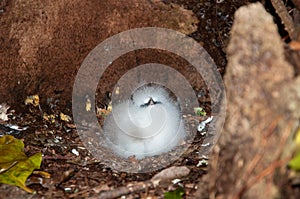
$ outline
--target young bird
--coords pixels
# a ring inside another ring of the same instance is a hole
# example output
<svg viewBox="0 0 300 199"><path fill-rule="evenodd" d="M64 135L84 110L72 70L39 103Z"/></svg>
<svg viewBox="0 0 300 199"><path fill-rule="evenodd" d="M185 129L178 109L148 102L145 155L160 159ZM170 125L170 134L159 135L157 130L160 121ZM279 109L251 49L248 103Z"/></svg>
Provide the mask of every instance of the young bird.
<svg viewBox="0 0 300 199"><path fill-rule="evenodd" d="M179 108L176 102L170 97L168 92L161 86L153 85L147 85L139 88L132 94L131 98L114 106L113 105L113 110L104 122L104 135L106 138L107 147L112 149L115 153L124 158L134 155L137 159L141 159L147 156L152 156L161 154L169 151L179 144L180 141L184 139L185 135L184 125Z"/></svg>

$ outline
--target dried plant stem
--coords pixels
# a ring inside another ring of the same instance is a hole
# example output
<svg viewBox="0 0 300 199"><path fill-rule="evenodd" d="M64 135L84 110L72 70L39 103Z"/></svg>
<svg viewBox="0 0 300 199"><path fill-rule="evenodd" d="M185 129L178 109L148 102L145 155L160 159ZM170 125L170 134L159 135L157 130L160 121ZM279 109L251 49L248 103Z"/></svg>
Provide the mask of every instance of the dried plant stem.
<svg viewBox="0 0 300 199"><path fill-rule="evenodd" d="M167 182L172 180L176 178L184 177L188 175L190 171L186 166L176 167L174 166L163 170L157 174L152 177L151 180L149 180L142 182L131 183L126 186L118 187L112 190L105 191L100 193L99 196L97 196L89 198L90 199L107 199L120 197L120 196L139 192L146 191L157 186L159 186L160 182Z"/></svg>
<svg viewBox="0 0 300 199"><path fill-rule="evenodd" d="M244 193L251 187L265 177L271 174L278 168L286 164L291 158L292 157L287 157L283 159L279 160L291 131L292 131L293 124L294 123L290 122L289 123L284 131L282 138L280 142L279 148L275 153L275 160L266 168L253 178L250 178L234 198L235 199L241 198ZM263 154L257 154L251 163L248 169L247 176L250 176L250 172L254 172L253 171L258 163L263 157ZM278 118L274 120L270 126L268 136L264 138L267 139L271 132L273 133L278 123L280 118Z"/></svg>
<svg viewBox="0 0 300 199"><path fill-rule="evenodd" d="M282 23L285 27L285 29L288 33L291 39L294 39L294 26L293 21L291 17L288 13L285 6L281 0L271 0L271 2L276 12L280 18L282 22Z"/></svg>

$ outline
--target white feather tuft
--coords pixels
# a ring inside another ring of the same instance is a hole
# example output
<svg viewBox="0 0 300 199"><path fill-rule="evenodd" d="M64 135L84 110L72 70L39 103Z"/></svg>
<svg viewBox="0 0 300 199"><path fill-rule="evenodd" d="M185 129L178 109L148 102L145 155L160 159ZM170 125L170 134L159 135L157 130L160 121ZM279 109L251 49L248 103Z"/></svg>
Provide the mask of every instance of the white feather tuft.
<svg viewBox="0 0 300 199"><path fill-rule="evenodd" d="M113 108L113 112L107 117L104 123L104 134L108 142L108 147L120 156L126 158L133 155L138 159L148 156L158 155L169 151L179 144L182 139L184 139L185 133L183 120L181 118L180 110L176 103L169 97L169 93L162 87L158 86L143 86L135 91L132 96L132 99L118 104ZM153 104L148 103L152 99Z"/></svg>

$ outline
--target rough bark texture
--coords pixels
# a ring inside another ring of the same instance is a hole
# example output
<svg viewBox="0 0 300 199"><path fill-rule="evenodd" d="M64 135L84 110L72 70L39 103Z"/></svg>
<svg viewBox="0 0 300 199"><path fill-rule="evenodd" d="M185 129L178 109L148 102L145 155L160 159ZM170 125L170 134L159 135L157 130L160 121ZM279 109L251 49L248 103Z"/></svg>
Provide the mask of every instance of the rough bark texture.
<svg viewBox="0 0 300 199"><path fill-rule="evenodd" d="M293 80L293 68L285 61L283 45L271 15L267 13L260 3L255 3L237 10L231 33L231 38L227 49L228 63L224 79L227 96L227 116L223 132L211 158L211 163L209 174L206 178L211 198L272 198L280 193L273 180L275 169L288 163L282 156L284 146L297 121L295 117L299 117L299 112L294 112L299 102L299 80ZM199 191L199 196L206 196L203 192Z"/></svg>
<svg viewBox="0 0 300 199"><path fill-rule="evenodd" d="M60 93L62 101L67 102L71 100L71 93L75 75L83 60L92 49L105 39L120 32L133 28L152 26L168 28L180 31L187 34L195 31L196 27L197 19L192 16L192 12L184 9L178 6L169 6L164 4L159 1L154 2L133 0L129 3L126 1L99 1L95 0L83 1L76 0L72 1L63 0L49 1L14 0L1 2L3 8L0 14L0 75L1 79L0 94L0 98L2 102L13 103L20 104L29 94L39 94L42 100ZM122 60L122 64L119 68L130 66L130 59L131 57Z"/></svg>

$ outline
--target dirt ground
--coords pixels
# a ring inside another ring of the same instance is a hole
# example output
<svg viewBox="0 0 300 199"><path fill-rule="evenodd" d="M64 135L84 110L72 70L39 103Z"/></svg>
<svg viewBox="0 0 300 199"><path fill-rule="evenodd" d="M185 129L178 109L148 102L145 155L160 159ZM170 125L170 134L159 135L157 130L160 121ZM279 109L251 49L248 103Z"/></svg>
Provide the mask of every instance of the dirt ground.
<svg viewBox="0 0 300 199"><path fill-rule="evenodd" d="M251 106L256 113L274 101L262 101L266 98L246 98L248 90L240 95L236 93L234 85L252 83L253 89L259 83L263 84L276 76L277 70L266 69L271 75L258 81L252 78L265 71L252 69L258 62L255 56L251 57L245 65L241 64L248 51L240 55L239 62L225 53L230 51L232 55L252 45L252 34L245 43L239 41L243 36L232 42L239 48L227 50L235 12L238 8L255 1L208 1L190 0L186 1L176 0L153 1L149 0L117 1L99 1L93 0L77 1L51 1L47 2L28 0L0 0L0 75L1 79L0 94L0 103L5 102L11 106L9 121L0 123L4 125L8 123L30 127L24 131L11 133L16 137L25 141L25 154L30 155L42 151L43 159L41 170L51 174L51 179L46 179L34 174L27 181L28 186L36 191L35 195L29 194L19 188L7 185L0 185L1 198L75 198L100 197L99 194L112 190L120 191L121 187L147 182L159 171L135 174L114 171L97 160L83 146L73 123L60 120L58 116L61 112L72 117L72 90L76 74L83 60L93 48L107 38L120 32L134 28L152 26L173 29L189 35L205 48L216 64L220 73L224 75L228 67L229 72L224 76L226 84L233 86L228 90L229 96L229 108L242 113L229 118L225 130L233 141L231 146L226 137L217 146L209 161L209 166L198 163L206 159L198 154L206 148L201 146L202 136L197 136L190 149L171 165L174 166L185 166L191 171L182 178L179 184L170 183L137 191L126 196L126 198L163 198L165 193L183 185L185 192L184 198L251 198L256 190L267 189L277 190L272 196L284 198L297 198L300 193L299 183L291 183L285 170L279 173L271 188L265 184L245 194L249 189L245 174L256 176L269 164L276 163L273 159L262 164L257 170L242 170L243 166L254 162L241 161L236 155L254 158L238 150L248 151L252 148L246 144L241 148L240 144L254 138L241 136L252 129L235 134L233 128L240 129L244 128L245 123L236 125L237 118L246 116L250 121L257 121L256 115L253 116L249 110L244 113L245 104L239 102L244 99L246 103L260 104ZM126 54L115 61L102 79L97 91L97 102L100 108L107 104L106 93L111 92L116 81L128 70L143 63L157 62L171 66L185 76L197 93L202 92L205 85L201 77L196 76L191 66L185 61L170 53L154 50L142 50ZM267 11L271 12L279 27L278 39L289 37L269 1L261 1ZM288 120L280 111L292 111L274 108L261 113L259 120L267 118L265 124L272 126L276 113ZM24 105L26 97L35 94L39 95L41 108ZM210 108L210 99L206 95L198 99L209 114ZM232 67L239 64L249 67L249 71L237 73ZM55 121L46 120L41 116L41 112L55 115ZM289 65L283 73L291 80L294 73ZM278 54L270 47L274 60L283 60L282 54ZM260 92L269 94L273 88L267 86ZM265 126L257 125L253 130L263 130ZM285 7L292 11L293 6L290 1ZM268 59L265 65L277 65ZM269 143L283 141L278 137ZM278 129L289 128L283 125L278 125ZM264 140L252 142L257 145L261 144ZM288 61L294 62L298 58L291 59L287 56ZM274 147L265 147L272 153ZM265 40L272 44L273 37ZM254 157L267 157L260 156L253 152ZM74 154L74 149L78 151L79 155ZM263 194L254 197L263 198ZM267 117L275 112L274 117ZM272 181L271 176L265 180ZM259 44L264 42L258 38ZM278 43L279 48L284 48ZM229 111L229 115L235 113ZM261 57L257 56L260 62Z"/></svg>

